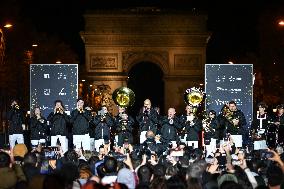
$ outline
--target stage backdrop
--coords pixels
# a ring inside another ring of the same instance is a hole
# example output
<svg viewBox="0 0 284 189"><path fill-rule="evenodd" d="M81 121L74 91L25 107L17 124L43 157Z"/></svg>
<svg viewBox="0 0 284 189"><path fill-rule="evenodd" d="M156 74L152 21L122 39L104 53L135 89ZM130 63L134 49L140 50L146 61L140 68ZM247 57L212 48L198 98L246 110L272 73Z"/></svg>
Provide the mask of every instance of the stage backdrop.
<svg viewBox="0 0 284 189"><path fill-rule="evenodd" d="M206 64L205 69L205 82L206 104L206 110L208 111L213 109L218 113L220 113L222 106L232 100L236 102L238 109L242 110L246 117L247 123L248 123L247 127L249 127L252 120L253 104L253 64Z"/></svg>
<svg viewBox="0 0 284 189"><path fill-rule="evenodd" d="M40 106L43 114L46 118L54 109L54 101L58 99L62 101L68 113L76 107L76 101L78 94L78 65L74 64L31 64L30 67L30 107L32 111L35 106Z"/></svg>

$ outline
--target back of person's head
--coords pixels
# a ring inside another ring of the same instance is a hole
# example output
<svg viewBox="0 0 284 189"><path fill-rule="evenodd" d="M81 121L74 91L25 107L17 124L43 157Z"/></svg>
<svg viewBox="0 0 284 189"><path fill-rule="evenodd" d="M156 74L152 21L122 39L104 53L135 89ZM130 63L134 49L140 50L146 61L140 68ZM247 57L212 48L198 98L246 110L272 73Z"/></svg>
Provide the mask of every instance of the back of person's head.
<svg viewBox="0 0 284 189"><path fill-rule="evenodd" d="M170 165L172 166L168 166L166 169L165 175L167 179L168 179L173 176L177 175L179 170L178 169L176 166Z"/></svg>
<svg viewBox="0 0 284 189"><path fill-rule="evenodd" d="M137 175L138 173L139 182L147 183L151 183L150 182L152 175L152 171L149 166L145 165L141 166L138 170L138 172Z"/></svg>
<svg viewBox="0 0 284 189"><path fill-rule="evenodd" d="M9 154L5 152L0 152L0 168L9 167L9 166L11 162L11 160Z"/></svg>
<svg viewBox="0 0 284 189"><path fill-rule="evenodd" d="M173 176L166 181L166 188L169 189L185 189L186 187L185 183L179 176L175 175L176 176ZM195 188L198 189L202 189L200 188Z"/></svg>
<svg viewBox="0 0 284 189"><path fill-rule="evenodd" d="M53 175L46 175L43 182L43 189L60 189L65 188L64 181L60 178L61 177L55 174L51 174Z"/></svg>
<svg viewBox="0 0 284 189"><path fill-rule="evenodd" d="M243 186L233 181L225 181L221 184L220 189L245 189L242 187Z"/></svg>
<svg viewBox="0 0 284 189"><path fill-rule="evenodd" d="M154 166L153 170L154 178L157 177L164 177L165 176L166 168L166 167L160 164L158 164Z"/></svg>
<svg viewBox="0 0 284 189"><path fill-rule="evenodd" d="M106 174L113 173L117 172L117 160L113 157L109 157L105 159L104 164L104 169Z"/></svg>
<svg viewBox="0 0 284 189"><path fill-rule="evenodd" d="M153 189L162 189L166 188L166 179L163 177L156 177L151 181L150 186L150 188Z"/></svg>
<svg viewBox="0 0 284 189"><path fill-rule="evenodd" d="M28 165L33 166L35 167L37 163L37 158L36 154L32 153L28 152L30 153L27 153L24 157L23 161L24 165Z"/></svg>
<svg viewBox="0 0 284 189"><path fill-rule="evenodd" d="M202 187L200 181L196 178L189 178L187 181L187 187L188 185L187 189L202 189Z"/></svg>
<svg viewBox="0 0 284 189"><path fill-rule="evenodd" d="M98 156L91 156L88 161L88 162L90 166L93 165L100 160Z"/></svg>
<svg viewBox="0 0 284 189"><path fill-rule="evenodd" d="M200 165L202 164L198 161L193 163L188 167L187 172L187 177L190 178L194 178L201 179L202 175L205 170L203 166Z"/></svg>
<svg viewBox="0 0 284 189"><path fill-rule="evenodd" d="M16 144L13 149L13 156L15 157L19 157L24 158L25 154L29 153L28 152L28 150L25 144Z"/></svg>
<svg viewBox="0 0 284 189"><path fill-rule="evenodd" d="M78 163L78 155L75 150L67 150L69 151L65 152L64 157L65 157L65 161L68 162Z"/></svg>
<svg viewBox="0 0 284 189"><path fill-rule="evenodd" d="M281 184L283 180L283 173L281 169L281 168L275 165L270 165L268 168L267 173L268 185L272 187L276 186L281 185Z"/></svg>
<svg viewBox="0 0 284 189"><path fill-rule="evenodd" d="M56 174L63 180L65 184L69 185L73 183L73 181L79 178L79 171L77 165L71 162L68 162L63 164L60 170L57 170Z"/></svg>
<svg viewBox="0 0 284 189"><path fill-rule="evenodd" d="M248 189L252 188L251 182L249 180L246 173L244 171L241 167L237 166L235 166L234 169L235 169L235 173L234 173L238 180L238 184L240 184L244 189Z"/></svg>

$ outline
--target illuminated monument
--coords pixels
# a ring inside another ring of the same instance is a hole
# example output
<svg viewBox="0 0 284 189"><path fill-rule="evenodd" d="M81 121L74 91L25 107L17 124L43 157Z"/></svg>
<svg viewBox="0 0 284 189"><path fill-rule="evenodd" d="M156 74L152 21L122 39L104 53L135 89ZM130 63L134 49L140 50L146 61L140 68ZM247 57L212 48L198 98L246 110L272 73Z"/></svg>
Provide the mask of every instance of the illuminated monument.
<svg viewBox="0 0 284 189"><path fill-rule="evenodd" d="M165 108L172 107L180 108L184 109L183 94L186 89L193 86L197 86L204 81L204 66L206 62L206 47L209 36L206 26L207 16L203 14L188 12L169 10L162 10L154 8L144 7L145 8L122 9L118 10L96 11L85 14L85 29L81 34L85 44L86 56L86 78L95 85L105 84L110 86L112 91L119 87L127 85L127 75L133 66L142 62L150 62L158 65L164 74L165 91Z"/></svg>

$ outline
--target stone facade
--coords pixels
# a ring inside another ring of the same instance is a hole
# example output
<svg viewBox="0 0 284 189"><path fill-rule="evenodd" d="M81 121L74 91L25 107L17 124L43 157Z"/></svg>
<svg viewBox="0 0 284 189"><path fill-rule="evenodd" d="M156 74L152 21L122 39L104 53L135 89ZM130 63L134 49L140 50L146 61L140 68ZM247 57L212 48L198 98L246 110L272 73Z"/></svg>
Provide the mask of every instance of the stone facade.
<svg viewBox="0 0 284 189"><path fill-rule="evenodd" d="M137 8L124 10L124 9L112 11L101 11L91 12L85 15L85 31L80 33L85 44L86 54L86 78L93 81L93 84L105 84L111 86L112 90L122 86L126 86L127 74L135 64L147 61L158 65L164 73L165 91L165 108L171 107L175 107L183 110L185 105L183 101L183 94L187 88L197 86L204 81L204 66L206 62L206 46L210 35L206 29L207 16L202 14L195 14L190 12L186 12L169 10L163 10L151 8Z"/></svg>

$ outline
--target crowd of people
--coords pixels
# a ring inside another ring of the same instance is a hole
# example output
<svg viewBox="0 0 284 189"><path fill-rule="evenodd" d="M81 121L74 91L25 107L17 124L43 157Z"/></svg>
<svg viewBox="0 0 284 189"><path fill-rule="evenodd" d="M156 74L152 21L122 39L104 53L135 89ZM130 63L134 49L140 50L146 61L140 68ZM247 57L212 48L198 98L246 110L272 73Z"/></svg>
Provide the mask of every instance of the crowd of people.
<svg viewBox="0 0 284 189"><path fill-rule="evenodd" d="M166 116L160 115L158 111L151 106L151 101L146 99L143 106L135 118L128 115L125 108L119 107L117 116L112 116L104 105L98 112L93 113L89 107L84 107L83 99L78 99L76 108L67 116L62 101L56 99L53 112L45 119L41 114L40 107L35 107L29 123L31 147L24 144L22 125L24 118L23 113L17 101L12 101L10 111L6 114L9 121L9 149L3 149L0 153L0 180L0 188L113 188L233 188L280 188L283 178L284 165L282 161L283 151L283 145L284 105L278 105L275 115L268 115L266 103L259 103L257 114L252 122L250 131L246 130L248 124L242 111L238 109L236 103L232 101L225 105L217 116L216 111L211 110L201 117L197 116L193 106L187 104L184 114L177 116L174 108L169 108ZM243 140L248 131L250 133L252 146L247 145ZM135 143L133 132L137 122L139 142Z"/></svg>

